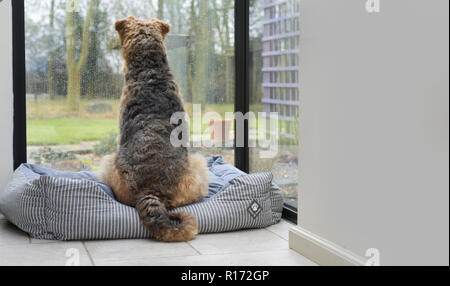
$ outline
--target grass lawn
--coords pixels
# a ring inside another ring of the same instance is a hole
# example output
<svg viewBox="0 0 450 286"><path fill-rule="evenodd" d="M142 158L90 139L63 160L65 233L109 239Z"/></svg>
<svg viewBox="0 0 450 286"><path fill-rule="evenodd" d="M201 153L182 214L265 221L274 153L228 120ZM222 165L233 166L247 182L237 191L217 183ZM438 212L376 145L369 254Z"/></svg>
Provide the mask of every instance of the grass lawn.
<svg viewBox="0 0 450 286"><path fill-rule="evenodd" d="M95 141L100 140L108 136L113 131L118 133L118 124L117 119L103 118L57 118L53 119L31 119L27 120L27 141L28 145L59 145L78 144L84 141ZM251 130L255 130L258 120L252 122ZM208 124L202 124L202 134L208 128ZM193 135L193 124L191 120L190 128ZM234 124L232 124L232 129L234 128ZM283 122L280 123L283 127Z"/></svg>
<svg viewBox="0 0 450 286"><path fill-rule="evenodd" d="M69 110L65 99L58 99L56 100L44 100L36 102L32 101L27 101L27 141L28 145L61 145L78 144L85 141L95 141L100 140L106 137L113 131L118 133L118 100L98 100L99 101L110 103L112 107L112 111L105 114L91 114L87 111L89 103L93 102L97 100L82 100L79 112L72 112ZM206 104L201 108L204 116L206 112L217 112L225 119L225 112L233 112L235 106L231 104ZM193 134L193 129L192 104L186 102L186 108L191 120L191 134ZM252 105L251 110L258 116L257 112L262 109L261 105ZM202 135L209 126L208 122L202 122ZM254 130L257 125L258 118L250 124ZM280 130L284 127L285 123L281 120L280 125ZM231 129L234 130L234 122Z"/></svg>
<svg viewBox="0 0 450 286"><path fill-rule="evenodd" d="M78 144L84 141L95 141L100 140L108 136L113 131L118 133L118 123L116 119L104 119L82 118L59 118L55 119L31 119L27 120L27 145L61 145ZM205 132L208 127L208 124L202 124L202 132ZM191 121L190 127L191 129L191 135L193 132L193 125Z"/></svg>
<svg viewBox="0 0 450 286"><path fill-rule="evenodd" d="M55 119L36 119L27 121L27 141L29 145L56 145L77 144L83 141L94 141L99 140L109 135L111 131L118 132L118 124L117 119L103 119L81 118L57 118Z"/></svg>

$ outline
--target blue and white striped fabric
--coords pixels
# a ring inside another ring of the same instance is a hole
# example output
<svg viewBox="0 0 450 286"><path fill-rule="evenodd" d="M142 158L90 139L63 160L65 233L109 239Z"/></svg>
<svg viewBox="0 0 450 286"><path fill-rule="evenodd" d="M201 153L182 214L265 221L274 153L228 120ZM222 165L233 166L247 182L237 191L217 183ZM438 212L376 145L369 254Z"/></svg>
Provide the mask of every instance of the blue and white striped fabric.
<svg viewBox="0 0 450 286"><path fill-rule="evenodd" d="M76 173L55 171L34 165L24 164L16 170L10 182L0 195L0 211L7 219L34 238L52 240L87 240L149 238L150 236L147 230L141 226L136 209L124 205L115 200L113 193L109 187L97 181L93 173L84 172ZM192 213L197 217L200 233L223 232L243 229L267 227L280 221L283 204L282 194L279 188L272 183L272 173L260 173L249 175L243 173L231 165L224 162L221 157L209 157L208 162L211 173L211 182L209 186L209 195L199 202L178 208L173 211L182 210Z"/></svg>

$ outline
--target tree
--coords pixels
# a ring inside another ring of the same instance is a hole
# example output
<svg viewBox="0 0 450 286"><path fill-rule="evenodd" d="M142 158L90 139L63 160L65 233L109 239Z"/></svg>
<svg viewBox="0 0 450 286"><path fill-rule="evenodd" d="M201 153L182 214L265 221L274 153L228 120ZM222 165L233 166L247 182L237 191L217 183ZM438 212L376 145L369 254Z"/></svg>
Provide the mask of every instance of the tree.
<svg viewBox="0 0 450 286"><path fill-rule="evenodd" d="M192 101L196 103L204 103L208 89L208 65L210 40L209 25L209 5L208 0L199 0L199 12L198 17L193 21L196 21L195 37L195 49L194 62L195 64L194 69L195 75L193 78L193 90Z"/></svg>
<svg viewBox="0 0 450 286"><path fill-rule="evenodd" d="M164 0L158 0L158 5L157 18L161 20L164 19Z"/></svg>
<svg viewBox="0 0 450 286"><path fill-rule="evenodd" d="M113 73L105 63L109 62L105 58L105 54L101 47L101 39L105 39L107 30L112 28L108 24L105 28L106 18L106 13L100 9L100 2L99 0L94 8L94 13L90 31L88 54L87 62L82 75L82 87L81 96L87 96L91 98L96 97L106 97L107 94L112 95L108 92L111 90L105 90L104 81Z"/></svg>
<svg viewBox="0 0 450 286"><path fill-rule="evenodd" d="M50 51L49 55L48 66L48 94L50 97L50 99L54 99L55 88L54 79L54 73L53 73L56 50L56 46ZM50 15L50 24L49 22L50 27L52 42L54 42L53 38L55 33L54 32L55 9L55 0L51 0Z"/></svg>
<svg viewBox="0 0 450 286"><path fill-rule="evenodd" d="M224 0L223 17L223 25L225 28L225 41L227 48L230 48L231 44L230 43L230 29L229 14L230 10L233 11L234 11L234 3L231 1L233 0Z"/></svg>
<svg viewBox="0 0 450 286"><path fill-rule="evenodd" d="M189 24L190 22L188 34L187 57L187 87L188 92L184 95L187 102L193 102L194 84L193 80L195 76L194 63L195 51L194 42L193 44L196 27L196 19L195 4L195 0L191 0L190 4L189 17Z"/></svg>
<svg viewBox="0 0 450 286"><path fill-rule="evenodd" d="M65 41L66 45L66 54L67 76L68 80L67 97L69 108L74 111L78 111L80 106L81 86L81 81L83 69L86 65L88 57L90 42L90 35L91 37L90 29L93 23L96 7L98 7L100 0L91 0L89 4L81 33L78 28L77 12L67 11L66 14L66 37ZM80 44L80 49L78 59L77 58L77 44Z"/></svg>
<svg viewBox="0 0 450 286"><path fill-rule="evenodd" d="M230 31L229 15L229 11L234 8L232 0L223 0L223 7L219 8L217 5L217 1L212 1L215 14L214 16L216 29L219 36L220 44L221 48L221 52L224 57L225 71L225 102L230 103L234 101L234 93L235 87L234 83L235 81L234 77L235 73L234 68L234 47L231 46ZM220 21L222 16L222 22Z"/></svg>

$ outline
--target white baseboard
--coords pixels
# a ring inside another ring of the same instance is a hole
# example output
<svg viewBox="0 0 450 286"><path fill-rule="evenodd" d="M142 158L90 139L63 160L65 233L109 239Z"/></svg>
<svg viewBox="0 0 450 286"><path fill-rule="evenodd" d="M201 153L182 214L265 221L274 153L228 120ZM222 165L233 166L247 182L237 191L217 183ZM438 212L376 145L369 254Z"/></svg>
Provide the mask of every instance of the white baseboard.
<svg viewBox="0 0 450 286"><path fill-rule="evenodd" d="M346 249L333 243L298 226L292 227L289 232L289 244L290 248L318 264L324 266L364 266L366 263L366 259L353 253Z"/></svg>

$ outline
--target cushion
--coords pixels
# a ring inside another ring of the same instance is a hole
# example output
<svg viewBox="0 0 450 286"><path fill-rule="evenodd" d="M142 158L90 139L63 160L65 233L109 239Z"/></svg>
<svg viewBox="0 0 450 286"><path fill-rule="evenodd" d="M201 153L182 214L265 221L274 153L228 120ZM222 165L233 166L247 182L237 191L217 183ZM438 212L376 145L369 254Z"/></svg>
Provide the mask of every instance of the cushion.
<svg viewBox="0 0 450 286"><path fill-rule="evenodd" d="M116 200L111 189L97 180L93 172L61 172L35 165L23 164L14 173L11 180L0 194L0 212L11 222L34 238L52 240L87 240L149 238L149 233L141 224L135 208L124 205ZM252 228L262 228L280 222L283 205L283 197L280 189L272 183L273 175L269 173L245 174L230 164L225 163L221 157L207 157L211 178L208 196L196 203L178 208L171 211L183 210L192 213L197 217L200 233L224 232Z"/></svg>

